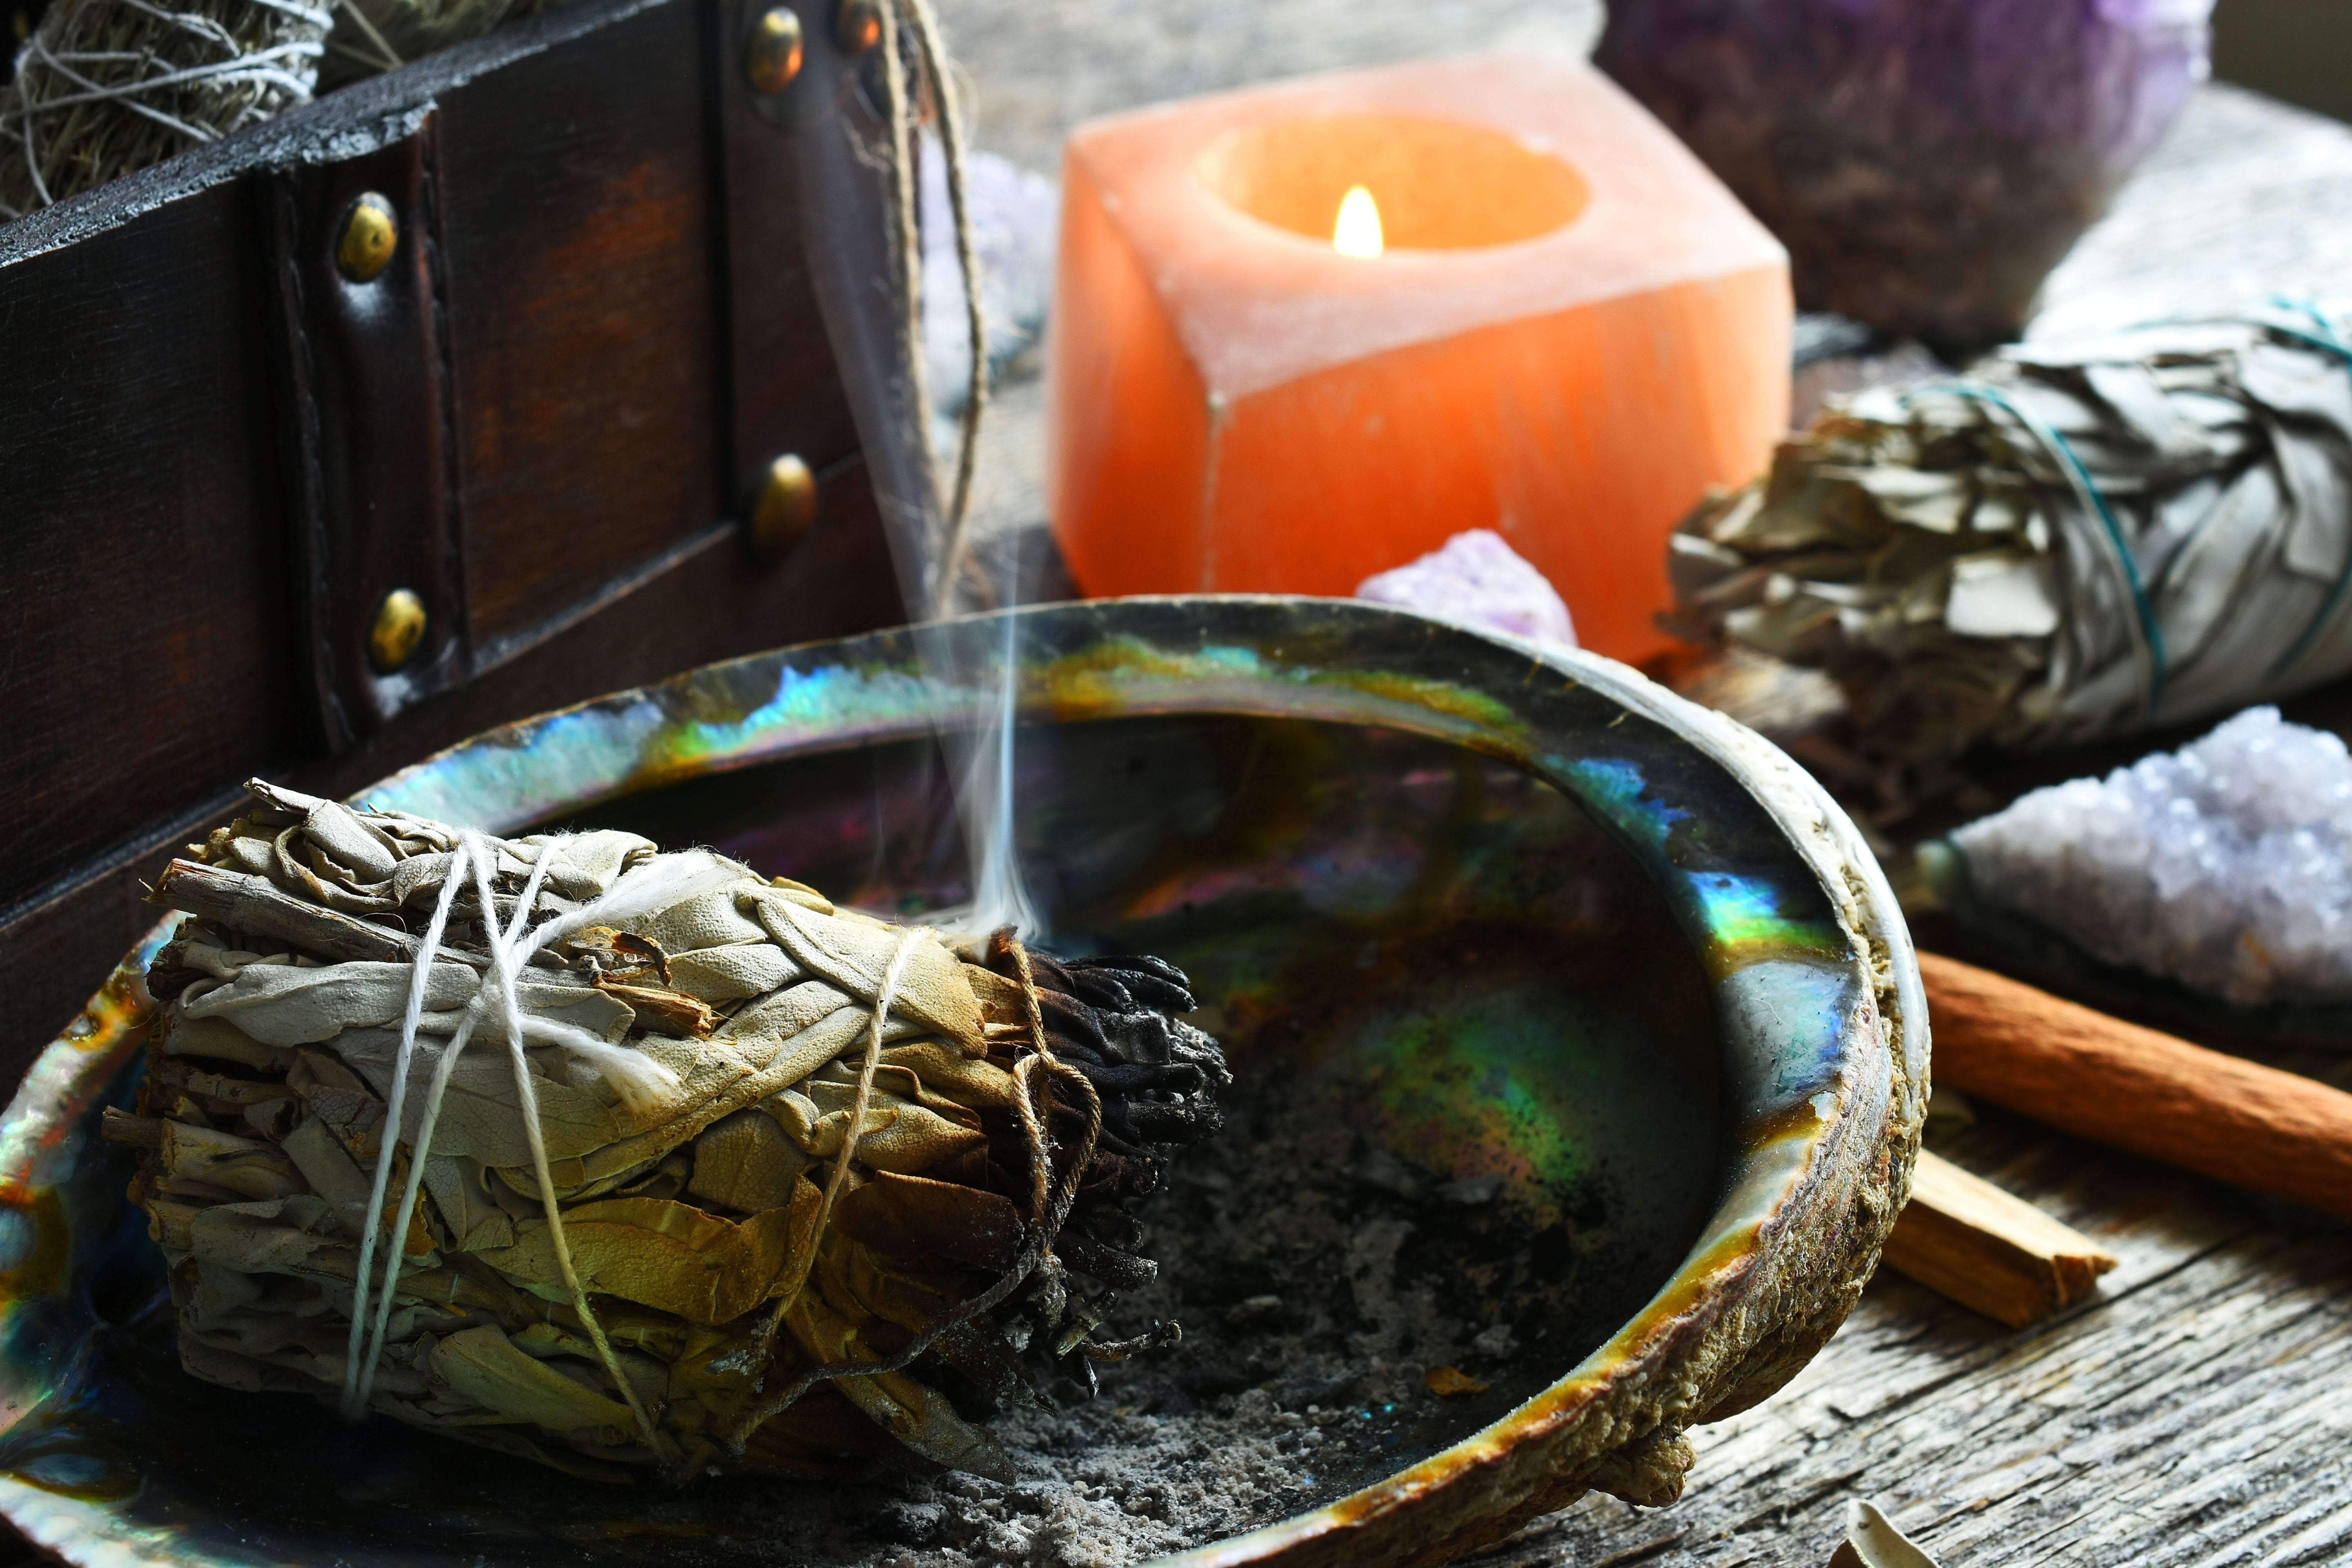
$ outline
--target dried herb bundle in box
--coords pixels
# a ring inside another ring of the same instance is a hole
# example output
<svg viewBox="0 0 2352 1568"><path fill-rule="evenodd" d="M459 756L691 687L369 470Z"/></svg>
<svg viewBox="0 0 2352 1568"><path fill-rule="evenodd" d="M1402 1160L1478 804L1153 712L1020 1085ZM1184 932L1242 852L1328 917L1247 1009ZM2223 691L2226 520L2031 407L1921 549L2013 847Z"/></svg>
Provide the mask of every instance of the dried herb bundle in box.
<svg viewBox="0 0 2352 1568"><path fill-rule="evenodd" d="M173 0L169 4L105 0L55 0L18 55L14 79L0 79L0 220L15 218L256 124L311 99L334 6L295 0Z"/></svg>
<svg viewBox="0 0 2352 1568"><path fill-rule="evenodd" d="M835 1477L889 1465L1004 1474L1004 1456L978 1423L994 1407L1176 1336L1171 1323L1124 1341L1103 1338L1117 1291L1153 1278L1131 1207L1156 1188L1170 1153L1216 1131L1225 1067L1215 1043L1176 1019L1193 1005L1181 973L1150 957L1055 963L1002 934L977 950L835 907L816 892L703 851L672 855L619 831L499 840L255 784L261 806L165 872L156 897L189 913L149 977L161 1006L138 1115L110 1118L107 1136L145 1151L133 1190L168 1260L184 1366L230 1388L306 1392L595 1478L727 1468Z"/></svg>
<svg viewBox="0 0 2352 1568"><path fill-rule="evenodd" d="M1843 686L1862 751L1904 765L1953 758L1979 742L2027 751L2181 721L2310 687L2352 668L2352 340L2317 307L2282 304L2227 321L2156 323L2088 342L2011 349L1967 383L1864 392L1783 446L1766 478L1702 506L1673 542L1680 628L1825 671Z"/></svg>

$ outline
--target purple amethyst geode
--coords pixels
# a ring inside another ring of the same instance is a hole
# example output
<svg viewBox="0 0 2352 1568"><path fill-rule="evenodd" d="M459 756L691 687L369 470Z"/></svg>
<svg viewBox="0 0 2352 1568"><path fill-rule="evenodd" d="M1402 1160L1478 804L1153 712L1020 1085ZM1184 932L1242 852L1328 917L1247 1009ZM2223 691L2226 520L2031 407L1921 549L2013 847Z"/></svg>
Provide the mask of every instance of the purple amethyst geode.
<svg viewBox="0 0 2352 1568"><path fill-rule="evenodd" d="M2208 71L2210 0L1613 0L1596 61L1678 133L1790 249L1800 308L1831 310L1958 353L2018 336L2043 279L2160 137Z"/></svg>

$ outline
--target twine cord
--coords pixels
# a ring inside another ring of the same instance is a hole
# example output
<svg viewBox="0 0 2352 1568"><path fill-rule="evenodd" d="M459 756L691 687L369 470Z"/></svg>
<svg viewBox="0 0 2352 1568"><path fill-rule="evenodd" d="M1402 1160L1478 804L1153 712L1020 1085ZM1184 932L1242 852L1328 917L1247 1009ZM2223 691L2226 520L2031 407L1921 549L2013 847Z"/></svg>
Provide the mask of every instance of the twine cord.
<svg viewBox="0 0 2352 1568"><path fill-rule="evenodd" d="M478 988L435 1068L418 1134L411 1146L411 1157L398 1212L404 1217L415 1213L424 1169L451 1076L485 1013L489 993L478 980ZM386 1134L380 1152L375 1179L379 1192L394 1157L409 1061L431 958L422 945L412 979L410 1010L404 1016L397 1073L387 1106ZM354 1416L366 1407L383 1352L405 1248L393 1247L369 1339L352 1377L347 1373L346 1410ZM469 834L461 839L446 871L436 918L447 909L469 871L480 872L490 851ZM535 900L541 878L552 855L543 851L516 908L508 940L518 934ZM494 949L499 944L494 906L486 891L483 897L485 924ZM368 1317L367 1274L363 1266L354 1313L355 1322ZM362 1253L373 1237L373 1224Z"/></svg>
<svg viewBox="0 0 2352 1568"><path fill-rule="evenodd" d="M412 1143L408 1174L402 1192L402 1213L412 1213L450 1077L483 1016L482 998L478 994L467 1005L454 1034L441 1054L428 1089L418 1134ZM372 1394L376 1366L383 1353L405 1248L395 1246L390 1251L368 1341L356 1368L356 1389L350 1396L353 1416L364 1409ZM367 1300L363 1296L355 1300L355 1315L363 1316ZM387 1165L392 1156L388 1143L379 1161Z"/></svg>
<svg viewBox="0 0 2352 1568"><path fill-rule="evenodd" d="M923 932L919 927L903 933L887 962L870 1025L866 1047L839 1149L805 1239L796 1244L794 1256L778 1277L779 1300L763 1331L763 1339L772 1342L785 1310L805 1283L814 1263L817 1246L842 1192L863 1134L888 1016L903 977L904 967Z"/></svg>
<svg viewBox="0 0 2352 1568"><path fill-rule="evenodd" d="M927 437L929 405L927 363L922 349L920 251L919 183L914 163L914 111L901 58L899 40L899 0L886 0L878 8L878 49L885 123L889 136L887 177L893 221L894 258L898 275L901 337L906 346L906 368L914 439L927 474L936 474Z"/></svg>
<svg viewBox="0 0 2352 1568"><path fill-rule="evenodd" d="M329 48L345 58L356 60L373 70L387 71L397 68L405 63L368 15L366 5L358 0L351 0L342 10L378 52L372 56L334 42L331 35L328 40ZM265 0L276 4L278 0Z"/></svg>
<svg viewBox="0 0 2352 1568"><path fill-rule="evenodd" d="M1024 994L1033 1054L1014 1064L1015 1106L1031 1163L1032 1205L1027 1238L1012 1266L985 1289L917 1334L898 1351L879 1360L827 1363L800 1373L787 1388L752 1406L726 1434L728 1449L740 1458L753 1432L821 1383L845 1376L871 1376L905 1370L948 1334L1000 1304L1034 1274L1056 1238L1093 1157L1103 1121L1099 1094L1085 1075L1053 1055L1045 1029L1041 1005L1027 954L1009 928L996 934L993 946L1012 958ZM1050 1079L1057 1076L1074 1084L1085 1104L1085 1132L1057 1191L1053 1186L1048 1131L1034 1103L1040 1090L1030 1082L1042 1064L1046 1073L1045 1115L1051 1112ZM769 1343L793 1298L781 1298L767 1330Z"/></svg>
<svg viewBox="0 0 2352 1568"><path fill-rule="evenodd" d="M933 83L959 268L964 283L966 327L970 352L965 401L961 418L958 461L930 614L944 617L952 607L954 585L966 563L971 492L976 468L978 433L988 398L987 331L975 236L968 207L966 149L962 116L930 0L905 0L927 78Z"/></svg>
<svg viewBox="0 0 2352 1568"><path fill-rule="evenodd" d="M789 1310L804 1287L831 1214L844 1185L863 1132L890 1007L894 1005L905 965L924 931L913 927L901 936L887 963L870 1026L866 1050L840 1147L816 1211L804 1234L795 1237L793 1253L773 1284L774 1303L760 1328L748 1363L764 1368ZM729 1445L739 1456L751 1431L805 1391L806 1382L780 1397L755 1408L729 1433Z"/></svg>
<svg viewBox="0 0 2352 1568"><path fill-rule="evenodd" d="M543 847L533 867L524 897L519 903L512 928L502 939L497 930L486 850L477 845L474 869L477 887L490 921L492 971L505 1011L504 1025L524 1130L555 1260L576 1311L602 1363L627 1406L644 1441L657 1458L666 1453L665 1442L621 1365L594 1312L575 1268L565 1238L526 1053L516 973L519 959L515 943L536 896L546 867L556 852L551 846Z"/></svg>
<svg viewBox="0 0 2352 1568"><path fill-rule="evenodd" d="M362 1370L374 1254L378 1235L385 1227L384 1199L404 1110L406 1089L424 1001L469 849L462 844L456 852L418 949L402 1022L401 1033L359 1256L353 1307L348 1338L342 1409L347 1418L356 1418L365 1405L367 1387L372 1384L374 1354ZM394 1279L385 1279L384 1298L391 1299ZM412 1154L412 1168L421 1165L421 1156ZM429 1148L429 1136L419 1140L419 1148ZM404 1226L396 1226L395 1237L404 1233Z"/></svg>
<svg viewBox="0 0 2352 1568"><path fill-rule="evenodd" d="M658 860L638 868L585 907L528 928L548 870L563 851L561 838L542 842L508 923L501 930L491 879L497 856L478 836L468 831L453 852L436 916L416 957L374 1180L378 1204L396 1152L407 1075L430 970L457 888L469 870L481 903L489 963L441 1054L428 1088L397 1215L415 1213L425 1164L453 1071L483 1019L490 1018L506 1036L523 1130L558 1270L583 1329L649 1450L661 1458L669 1447L620 1364L577 1273L566 1240L526 1056L527 1037L566 1048L596 1067L623 1099L639 1101L677 1080L665 1068L571 1026L528 1016L520 1003L519 973L533 953L597 920L668 892L694 889L704 869L686 863L666 869ZM345 1409L354 1415L366 1407L383 1351L405 1248L391 1246L381 1290L374 1293L373 1320L361 1352L346 1368ZM354 1300L354 1324L368 1317L372 1296L367 1263L381 1210L372 1212Z"/></svg>
<svg viewBox="0 0 2352 1568"><path fill-rule="evenodd" d="M1035 1114L1039 1125L1033 1135L1033 1149L1044 1147L1044 1126L1053 1111L1050 1077L1058 1077L1076 1084L1088 1105L1088 1125L1076 1160L1071 1163L1061 1191L1055 1195L1045 1227L1056 1233L1074 1202L1085 1170L1092 1162L1100 1130L1101 1108L1097 1091L1085 1075L1059 1059L1052 1051L1043 1016L1042 1001L1026 951L1011 927L998 931L993 944L1013 962L1023 992L1034 1055L1015 1066L1015 1079L1023 1083L1024 1110L1029 1102L1024 1073L1038 1061L1045 1063L1050 1076ZM1042 1157L1033 1168L1033 1201L1039 1214L1046 1213L1045 1167Z"/></svg>
<svg viewBox="0 0 2352 1568"><path fill-rule="evenodd" d="M935 15L926 0L884 0L878 13L883 117L889 133L888 175L910 407L913 440L937 495L937 467L929 441L930 400L923 321L916 86L916 69L933 85L959 265L965 284L967 332L972 354L961 430L956 474L947 502L945 535L934 543L938 552L924 583L928 613L941 616L951 607L955 584L968 565L968 515L977 458L978 429L986 405L986 331L977 247L968 206L966 144L962 117ZM914 44L912 62L902 47L902 29Z"/></svg>

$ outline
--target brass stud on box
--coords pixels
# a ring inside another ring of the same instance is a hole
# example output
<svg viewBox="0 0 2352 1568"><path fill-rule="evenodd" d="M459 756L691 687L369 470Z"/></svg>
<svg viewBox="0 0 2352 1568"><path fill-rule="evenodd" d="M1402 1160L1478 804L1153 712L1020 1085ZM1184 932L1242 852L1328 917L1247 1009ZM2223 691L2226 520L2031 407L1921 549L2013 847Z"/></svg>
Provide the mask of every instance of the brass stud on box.
<svg viewBox="0 0 2352 1568"><path fill-rule="evenodd" d="M882 29L880 0L841 0L835 28L835 38L842 48L852 53L860 53L874 47L880 40Z"/></svg>
<svg viewBox="0 0 2352 1568"><path fill-rule="evenodd" d="M383 274L392 260L398 243L398 223L391 202L383 196L371 191L357 197L346 210L336 243L335 258L340 271L352 282L367 283Z"/></svg>
<svg viewBox="0 0 2352 1568"><path fill-rule="evenodd" d="M420 597L408 588L397 588L386 594L378 605L369 632L368 649L371 664L380 675L394 673L409 662L423 641L428 624L427 613Z"/></svg>
<svg viewBox="0 0 2352 1568"><path fill-rule="evenodd" d="M755 25L744 58L745 74L753 90L764 95L780 92L798 77L803 62L803 37L802 24L793 9L779 5L764 13Z"/></svg>
<svg viewBox="0 0 2352 1568"><path fill-rule="evenodd" d="M774 458L764 477L751 517L750 536L752 550L762 561L772 563L780 559L806 533L816 519L819 503L818 486L814 473L798 455L788 453Z"/></svg>

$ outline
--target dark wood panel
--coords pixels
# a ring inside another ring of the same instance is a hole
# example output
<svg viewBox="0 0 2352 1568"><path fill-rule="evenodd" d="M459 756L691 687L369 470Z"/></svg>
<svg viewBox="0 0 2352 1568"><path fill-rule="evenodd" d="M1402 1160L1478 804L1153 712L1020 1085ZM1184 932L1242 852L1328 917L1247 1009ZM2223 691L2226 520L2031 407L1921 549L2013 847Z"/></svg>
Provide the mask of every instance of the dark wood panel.
<svg viewBox="0 0 2352 1568"><path fill-rule="evenodd" d="M887 293L882 174L859 150L874 127L842 122L846 62L822 44L772 124L713 83L732 58L729 0L581 0L0 229L0 535L14 555L0 581L0 702L11 747L0 773L0 939L13 1004L0 1026L0 1072L18 1073L152 921L139 889L175 849L235 808L238 782L255 773L339 795L478 730L716 658L903 620L877 492L898 527L919 533L926 515ZM760 447L798 450L824 475L819 521L780 563L759 563L740 538L735 430ZM445 637L477 595L489 636L431 643L429 668L398 693L354 661L370 607L394 578L424 594L442 570L432 605ZM384 194L403 217L393 282L347 289L329 258L340 215L359 188ZM729 249L726 204L774 266ZM724 149L750 134L761 156L739 170Z"/></svg>
<svg viewBox="0 0 2352 1568"><path fill-rule="evenodd" d="M305 723L295 696L293 637L285 620L287 550L258 252L260 226L245 187L222 184L75 245L34 257L0 270L0 547L7 563L0 628L0 704L7 746L0 764L1 910L158 816L159 803L188 796L192 782L227 779L299 749ZM205 279L204 310L190 310L189 276Z"/></svg>
<svg viewBox="0 0 2352 1568"><path fill-rule="evenodd" d="M464 470L461 500L469 613L477 653L496 660L500 641L527 636L552 615L618 580L727 510L713 230L716 195L706 127L698 6L669 4L616 23L592 50L537 56L443 96L440 175L447 247L456 401Z"/></svg>
<svg viewBox="0 0 2352 1568"><path fill-rule="evenodd" d="M771 647L846 635L904 620L871 487L862 461L853 459L823 476L819 524L782 563L768 568L755 562L737 524L719 521L698 531L623 590L559 628L529 653L425 707L333 765L300 773L304 789L343 795L434 751L499 723L654 680L700 664Z"/></svg>
<svg viewBox="0 0 2352 1568"><path fill-rule="evenodd" d="M722 8L719 57L715 65L728 200L723 216L729 305L730 382L733 396L731 494L744 512L773 458L790 453L821 470L857 449L857 432L845 398L808 395L812 385L837 386L842 374L826 331L802 230L809 192L802 166L807 131L793 124L802 96L845 67L830 27L814 26L808 34L803 80L783 93L763 96L751 90L740 65L742 47L752 21L768 8L756 1L730 0Z"/></svg>
<svg viewBox="0 0 2352 1568"><path fill-rule="evenodd" d="M757 566L733 524L706 528L646 579L571 624L525 657L415 710L339 758L256 768L310 792L348 795L430 752L495 725L705 663L780 644L848 635L904 619L873 492L863 463L853 459L824 476L821 521L783 563ZM0 922L0 950L12 989L10 1007L0 1015L0 1082L14 1083L45 1044L68 1024L158 912L140 894L180 846L238 808L234 798L220 797L218 815L199 814L153 830L124 849L110 870Z"/></svg>

